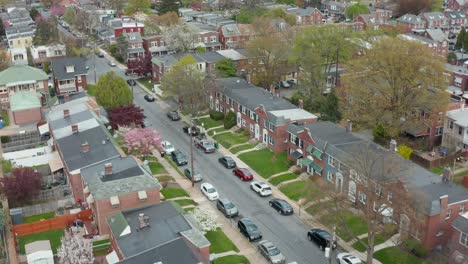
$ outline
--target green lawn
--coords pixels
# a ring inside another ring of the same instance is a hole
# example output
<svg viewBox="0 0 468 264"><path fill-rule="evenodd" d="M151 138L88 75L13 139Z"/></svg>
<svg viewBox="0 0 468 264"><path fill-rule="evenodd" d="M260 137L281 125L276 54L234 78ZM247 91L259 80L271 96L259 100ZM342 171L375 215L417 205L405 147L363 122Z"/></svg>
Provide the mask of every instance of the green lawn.
<svg viewBox="0 0 468 264"><path fill-rule="evenodd" d="M61 238L63 237L64 233L64 229L55 229L53 230L49 230L44 232L23 236L18 238L19 248L20 246L20 252L21 254L25 254L25 244L29 244L29 243L41 240L49 240L51 244L51 247L55 255L57 251L57 249L61 244Z"/></svg>
<svg viewBox="0 0 468 264"><path fill-rule="evenodd" d="M445 164L447 165L443 165L430 169L430 171L438 175L441 175L446 167L450 167L453 171L453 164ZM460 164L456 163L455 166L455 170L463 168Z"/></svg>
<svg viewBox="0 0 468 264"><path fill-rule="evenodd" d="M9 115L7 111L2 111L1 116L2 119L4 123L4 127L5 127L9 126L10 122L9 117Z"/></svg>
<svg viewBox="0 0 468 264"><path fill-rule="evenodd" d="M193 205L195 206L199 204L194 201L190 199L182 199L180 200L175 200L173 201L181 206L181 207L189 205Z"/></svg>
<svg viewBox="0 0 468 264"><path fill-rule="evenodd" d="M367 223L360 217L355 215L348 211L341 210L337 212L331 212L320 217L319 221L325 224L331 228L335 223L337 228L336 231L339 237L345 241L349 241L355 236L362 235L368 231Z"/></svg>
<svg viewBox="0 0 468 264"><path fill-rule="evenodd" d="M254 148L257 144L245 144L247 145L243 145L235 147L231 149L230 150L231 153L235 154L241 151Z"/></svg>
<svg viewBox="0 0 468 264"><path fill-rule="evenodd" d="M217 128L209 131L208 132L207 134L210 136L213 136L215 131L217 134L221 132L226 131L226 129L222 128Z"/></svg>
<svg viewBox="0 0 468 264"><path fill-rule="evenodd" d="M158 182L173 182L174 180L175 179L171 176L165 175L161 176L157 176L156 178L160 181Z"/></svg>
<svg viewBox="0 0 468 264"><path fill-rule="evenodd" d="M272 184L276 186L277 185L282 182L295 179L298 177L296 174L292 173L289 173L275 177L268 181Z"/></svg>
<svg viewBox="0 0 468 264"><path fill-rule="evenodd" d="M214 127L223 126L223 122L222 120L218 121L210 118L211 117L205 117L197 120L196 124L200 126L201 126L203 122L203 128L208 129Z"/></svg>
<svg viewBox="0 0 468 264"><path fill-rule="evenodd" d="M101 240L95 241L93 243L93 252L94 256L100 256L108 254L110 245L110 243L109 239L105 239Z"/></svg>
<svg viewBox="0 0 468 264"><path fill-rule="evenodd" d="M309 214L314 215L324 210L329 210L329 209L334 207L334 206L333 202L329 201L325 201L323 202L318 202L307 208L306 210Z"/></svg>
<svg viewBox="0 0 468 264"><path fill-rule="evenodd" d="M240 255L228 255L230 256L225 256L214 260L212 263L215 264L250 264L249 260L244 256Z"/></svg>
<svg viewBox="0 0 468 264"><path fill-rule="evenodd" d="M148 78L145 77L137 79L138 82L142 84L148 89L151 91L152 91L153 87L153 83L151 82L150 81Z"/></svg>
<svg viewBox="0 0 468 264"><path fill-rule="evenodd" d="M384 235L380 233L379 233L375 235L374 242L374 247L385 242L388 238ZM351 246L355 249L361 252L365 252L366 250L366 248L358 241ZM367 238L363 238L362 241L367 244L368 242L368 238L366 237Z"/></svg>
<svg viewBox="0 0 468 264"><path fill-rule="evenodd" d="M110 243L110 240L108 239L104 239L102 240L98 240L93 242L93 247L98 246L105 244Z"/></svg>
<svg viewBox="0 0 468 264"><path fill-rule="evenodd" d="M87 91L88 95L91 96L95 96L95 85L93 84L88 84Z"/></svg>
<svg viewBox="0 0 468 264"><path fill-rule="evenodd" d="M42 219L47 219L54 218L55 216L55 212L50 212L46 213L29 216L24 218L24 223L30 223L40 221Z"/></svg>
<svg viewBox="0 0 468 264"><path fill-rule="evenodd" d="M173 168L183 177L185 177L184 173L182 172L178 166L174 163L172 159L167 156L163 157L168 161Z"/></svg>
<svg viewBox="0 0 468 264"><path fill-rule="evenodd" d="M222 133L224 134L220 134L213 137L214 139L226 148L230 148L232 146L237 144L246 143L249 139L249 138L238 134L230 133Z"/></svg>
<svg viewBox="0 0 468 264"><path fill-rule="evenodd" d="M249 152L239 155L239 158L243 161L263 177L266 178L278 173L287 171L290 168L286 153L274 153L268 149L263 149L261 150L253 151Z"/></svg>
<svg viewBox="0 0 468 264"><path fill-rule="evenodd" d="M167 172L161 163L157 162L149 162L148 165L153 175L154 174L158 174L167 173Z"/></svg>
<svg viewBox="0 0 468 264"><path fill-rule="evenodd" d="M225 234L219 227L216 231L209 231L205 234L206 238L210 241L211 244L210 249L210 253L219 253L226 252L232 250L239 252L239 250Z"/></svg>
<svg viewBox="0 0 468 264"><path fill-rule="evenodd" d="M169 199L177 197L187 197L189 196L187 192L183 189L179 188L164 188L166 189L162 189L161 192L165 198L165 199Z"/></svg>
<svg viewBox="0 0 468 264"><path fill-rule="evenodd" d="M413 255L402 250L401 248L397 247L390 247L378 251L374 253L374 258L385 264L419 264L426 263L425 261Z"/></svg>
<svg viewBox="0 0 468 264"><path fill-rule="evenodd" d="M305 198L307 195L306 199L309 200L314 200L320 198L321 198L322 194L319 188L312 184L308 184L307 188L304 186L305 182L303 181L296 181L298 182L293 182L282 186L280 187L280 191L282 192L291 199L297 201L301 198Z"/></svg>

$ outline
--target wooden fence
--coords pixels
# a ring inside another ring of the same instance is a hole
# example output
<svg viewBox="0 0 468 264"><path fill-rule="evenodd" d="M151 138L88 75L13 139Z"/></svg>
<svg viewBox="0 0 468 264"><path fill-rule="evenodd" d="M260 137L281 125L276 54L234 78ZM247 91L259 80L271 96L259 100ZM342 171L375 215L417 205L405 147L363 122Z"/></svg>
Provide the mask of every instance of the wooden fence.
<svg viewBox="0 0 468 264"><path fill-rule="evenodd" d="M423 167L427 169L431 169L435 167L439 167L439 166L453 163L453 161L457 158L461 156L461 152L455 152L448 155L447 156L432 160L429 160L420 155L418 155L417 151L415 151L410 155L410 160Z"/></svg>

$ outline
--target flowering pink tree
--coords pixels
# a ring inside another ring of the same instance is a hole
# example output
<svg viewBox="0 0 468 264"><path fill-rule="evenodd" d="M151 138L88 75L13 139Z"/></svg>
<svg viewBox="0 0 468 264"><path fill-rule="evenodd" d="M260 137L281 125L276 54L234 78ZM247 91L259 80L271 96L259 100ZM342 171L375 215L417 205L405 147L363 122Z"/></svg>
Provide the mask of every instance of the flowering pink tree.
<svg viewBox="0 0 468 264"><path fill-rule="evenodd" d="M57 17L62 16L65 14L66 10L65 6L56 4L56 5L51 6L50 10L50 14Z"/></svg>
<svg viewBox="0 0 468 264"><path fill-rule="evenodd" d="M59 263L68 264L83 264L94 263L94 258L92 246L92 240L83 238L81 235L75 235L68 231L66 231L64 235L61 239L61 245L57 251L57 255L59 259Z"/></svg>
<svg viewBox="0 0 468 264"><path fill-rule="evenodd" d="M155 130L151 128L135 128L128 131L124 136L125 143L127 148L129 152L135 152L144 155L150 154L153 149L157 149L160 145L161 139L160 134Z"/></svg>

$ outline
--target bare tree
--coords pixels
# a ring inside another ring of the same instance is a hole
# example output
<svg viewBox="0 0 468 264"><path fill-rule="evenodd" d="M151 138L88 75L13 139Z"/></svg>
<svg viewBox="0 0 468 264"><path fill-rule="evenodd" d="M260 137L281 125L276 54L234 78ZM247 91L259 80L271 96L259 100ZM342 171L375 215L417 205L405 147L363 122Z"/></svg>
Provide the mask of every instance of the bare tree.
<svg viewBox="0 0 468 264"><path fill-rule="evenodd" d="M175 50L179 52L186 52L192 50L197 39L197 30L193 27L187 24L182 24L164 28L162 31L162 34L166 43Z"/></svg>
<svg viewBox="0 0 468 264"><path fill-rule="evenodd" d="M83 238L81 235L76 235L71 232L67 230L61 240L61 245L57 251L57 255L59 259L59 263L68 264L81 264L94 263L94 258L92 246L92 240Z"/></svg>

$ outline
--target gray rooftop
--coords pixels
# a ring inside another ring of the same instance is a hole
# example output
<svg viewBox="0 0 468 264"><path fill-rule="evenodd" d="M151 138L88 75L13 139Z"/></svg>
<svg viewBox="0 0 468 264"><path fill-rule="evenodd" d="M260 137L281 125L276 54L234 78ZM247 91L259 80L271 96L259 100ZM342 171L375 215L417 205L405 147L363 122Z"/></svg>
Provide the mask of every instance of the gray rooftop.
<svg viewBox="0 0 468 264"><path fill-rule="evenodd" d="M447 35L439 28L437 29L426 29L426 31L430 38L435 41L440 42L447 41Z"/></svg>
<svg viewBox="0 0 468 264"><path fill-rule="evenodd" d="M446 17L443 13L439 12L430 12L426 13L423 13L422 16L426 18L428 20L442 20L446 19Z"/></svg>
<svg viewBox="0 0 468 264"><path fill-rule="evenodd" d="M67 117L63 117L53 120L49 120L49 124L52 130L60 129L66 127L82 122L86 120L92 119L94 118L90 111L82 111L75 114L71 114Z"/></svg>
<svg viewBox="0 0 468 264"><path fill-rule="evenodd" d="M221 26L221 30L223 34L224 37L233 37L238 36L241 34L237 25L238 24L228 24Z"/></svg>
<svg viewBox="0 0 468 264"><path fill-rule="evenodd" d="M81 57L66 57L64 58L53 59L51 62L52 71L56 79L61 80L72 79L76 77L74 76L86 75L87 73L85 59ZM71 72L66 72L66 68L74 65L74 70Z"/></svg>
<svg viewBox="0 0 468 264"><path fill-rule="evenodd" d="M133 157L122 157L118 156L93 165L81 170L81 175L85 180L91 193L95 199L105 199L122 194L131 193L156 188L160 188L158 181L153 178L146 170L139 166ZM108 175L104 175L105 164L110 163L112 164L112 174Z"/></svg>
<svg viewBox="0 0 468 264"><path fill-rule="evenodd" d="M440 197L448 194L448 202L449 204L468 200L468 193L465 188L457 184L451 182L445 183L441 182L441 177L437 176L439 178L434 183L428 184L416 190L423 195L418 199L424 199L422 200L425 212L430 216L436 215L441 213L440 202Z"/></svg>
<svg viewBox="0 0 468 264"><path fill-rule="evenodd" d="M192 230L192 227L182 213L170 202L164 202L159 204L123 211L121 212L126 220L127 224L130 228L130 234L119 236L121 232L122 228L113 227L114 218L118 218L117 214L106 218L116 239L116 241L124 257L128 258L149 250L159 247L169 242L182 237L181 232ZM141 213L149 217L149 227L139 231L139 224L138 217ZM204 241L193 241L197 244L205 246L210 245L205 237Z"/></svg>
<svg viewBox="0 0 468 264"><path fill-rule="evenodd" d="M415 24L419 24L424 23L420 16L418 16L411 14L406 14L396 20L404 23Z"/></svg>
<svg viewBox="0 0 468 264"><path fill-rule="evenodd" d="M209 52L205 52L197 54L200 58L202 58L205 62L210 63L215 63L223 59L224 59L224 57L218 53L214 51L207 51Z"/></svg>
<svg viewBox="0 0 468 264"><path fill-rule="evenodd" d="M124 37L125 36L128 43L139 43L143 42L142 37L140 33L141 32L126 32L128 33L124 33Z"/></svg>
<svg viewBox="0 0 468 264"><path fill-rule="evenodd" d="M456 124L463 127L468 127L468 109L459 109L455 110L452 110L447 112L446 116L451 119L453 119Z"/></svg>

